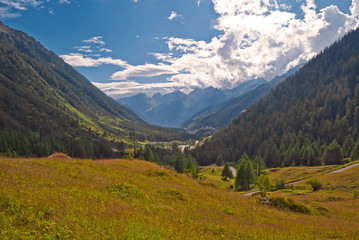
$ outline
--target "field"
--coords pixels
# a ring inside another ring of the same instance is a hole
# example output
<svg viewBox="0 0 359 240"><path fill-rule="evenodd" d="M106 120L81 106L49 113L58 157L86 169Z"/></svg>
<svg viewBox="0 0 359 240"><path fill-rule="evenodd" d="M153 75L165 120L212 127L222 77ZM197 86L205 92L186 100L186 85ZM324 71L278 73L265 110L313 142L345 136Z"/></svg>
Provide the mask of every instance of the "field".
<svg viewBox="0 0 359 240"><path fill-rule="evenodd" d="M348 195L337 201L320 202L329 210L325 215L295 213L290 211L280 210L259 204L256 197L245 197L235 192L220 189L193 179L183 174L179 174L148 162L133 160L105 160L97 161L61 158L43 159L10 159L2 158L0 162L0 239L206 239L357 239L359 234L359 201ZM323 183L335 185L342 180L323 179ZM358 184L358 178L344 180L353 184ZM350 170L357 175L358 168Z"/></svg>

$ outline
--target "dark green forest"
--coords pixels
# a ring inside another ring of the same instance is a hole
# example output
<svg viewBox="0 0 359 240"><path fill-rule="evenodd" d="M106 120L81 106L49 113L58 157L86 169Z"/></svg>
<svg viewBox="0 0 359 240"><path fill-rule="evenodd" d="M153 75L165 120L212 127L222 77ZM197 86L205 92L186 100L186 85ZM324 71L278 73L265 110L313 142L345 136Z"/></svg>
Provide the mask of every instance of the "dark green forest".
<svg viewBox="0 0 359 240"><path fill-rule="evenodd" d="M22 32L11 29L0 22L0 153L12 156L45 156L54 151L61 151L67 153L71 156L100 158L112 157L116 154L118 142L123 141L136 146L138 141L168 141L174 139L187 139L188 135L183 131L172 129L151 126L146 123L130 110L122 106L95 87L85 78L55 54L47 50L34 39Z"/></svg>
<svg viewBox="0 0 359 240"><path fill-rule="evenodd" d="M320 53L293 75L288 78L249 110L243 113L227 126L214 134L212 138L207 139L204 145L195 149L192 154L202 164L207 165L215 162L218 155L222 155L225 160L236 162L244 152L253 160L256 156L262 156L268 167L303 165L342 164L343 158L358 154L354 150L359 148L359 30L351 32Z"/></svg>

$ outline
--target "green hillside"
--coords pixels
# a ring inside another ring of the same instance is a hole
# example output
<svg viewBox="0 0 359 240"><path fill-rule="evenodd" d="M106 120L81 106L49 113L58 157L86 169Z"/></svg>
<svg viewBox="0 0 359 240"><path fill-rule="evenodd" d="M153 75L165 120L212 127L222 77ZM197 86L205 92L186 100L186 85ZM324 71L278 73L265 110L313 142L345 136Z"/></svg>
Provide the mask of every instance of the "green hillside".
<svg viewBox="0 0 359 240"><path fill-rule="evenodd" d="M139 141L150 140L154 141L185 138L185 134L169 129L152 127L148 125L130 110L122 106L95 87L83 76L53 53L47 50L34 39L22 32L11 29L0 22L0 152L26 156L33 154L40 156L51 154L54 150L66 152L73 156L86 157L109 157L118 142L123 141L128 144L134 144Z"/></svg>
<svg viewBox="0 0 359 240"><path fill-rule="evenodd" d="M333 164L340 164L343 157L350 157L352 151L359 135L359 30L351 32L316 56L298 71L272 91L249 110L242 114L226 127L214 134L212 138L207 140L205 144L194 151L194 157L204 164L214 163L216 158L221 153L226 161L237 161L244 151L253 159L256 155L261 155L268 166L310 165Z"/></svg>
<svg viewBox="0 0 359 240"><path fill-rule="evenodd" d="M358 214L350 214L359 211L358 200L347 197L334 206L331 202L321 202L314 206L325 206L329 211L324 215L315 213L309 214L298 213L269 207L258 203L256 198L242 196L238 193L221 190L208 186L185 175L176 173L149 162L134 160L106 160L98 161L54 158L50 159L27 159L0 159L0 239L7 239L274 239L355 239L358 235L359 223ZM311 204L305 204L312 209Z"/></svg>

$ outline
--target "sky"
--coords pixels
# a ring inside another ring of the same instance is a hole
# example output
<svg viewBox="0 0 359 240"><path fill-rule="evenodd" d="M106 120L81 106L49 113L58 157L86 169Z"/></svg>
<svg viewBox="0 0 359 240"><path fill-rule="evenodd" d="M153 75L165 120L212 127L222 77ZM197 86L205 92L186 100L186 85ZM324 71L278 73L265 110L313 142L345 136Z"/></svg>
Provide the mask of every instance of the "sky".
<svg viewBox="0 0 359 240"><path fill-rule="evenodd" d="M307 61L349 31L359 26L359 0L0 0L0 20L11 27L26 32L85 76L96 86L115 99L141 93L152 95L158 92L163 94L178 90L187 93L196 88L214 87L224 89L233 88L246 81L257 78L271 79L286 72L292 68Z"/></svg>

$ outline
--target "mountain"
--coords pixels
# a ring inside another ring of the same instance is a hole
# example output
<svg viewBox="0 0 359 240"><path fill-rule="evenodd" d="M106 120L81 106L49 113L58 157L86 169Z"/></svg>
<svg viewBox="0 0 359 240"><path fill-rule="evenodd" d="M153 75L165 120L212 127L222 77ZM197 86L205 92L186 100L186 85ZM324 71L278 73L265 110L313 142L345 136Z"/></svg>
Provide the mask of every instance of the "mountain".
<svg viewBox="0 0 359 240"><path fill-rule="evenodd" d="M232 98L223 103L219 105L208 107L197 113L193 116L183 123L183 127L188 130L200 130L205 131L207 135L212 133L217 129L225 126L236 117L243 111L249 108L249 107L267 94L280 83L286 79L289 76L295 73L301 66L298 66L288 71L288 72L269 81L262 80L261 85L255 84L251 81L244 83L243 86L242 90L238 97ZM237 90L234 89L230 92L234 92ZM229 92L226 89L225 92Z"/></svg>
<svg viewBox="0 0 359 240"><path fill-rule="evenodd" d="M312 59L293 75L289 77L265 97L247 111L243 113L233 121L225 128L217 132L200 147L194 150L193 155L202 164L214 163L217 155L221 154L226 161L237 161L242 153L246 152L251 158L261 155L268 166L310 165L331 164L340 164L342 158L350 156L354 145L359 136L359 30L351 32Z"/></svg>
<svg viewBox="0 0 359 240"><path fill-rule="evenodd" d="M241 95L267 82L263 79L255 79L242 84L235 88L227 90L222 90L211 87L203 89L197 88L188 94L177 91L164 95L158 93L151 97L141 93L133 96L119 99L116 101L131 109L149 123L162 126L175 127L179 127L192 116L206 108L219 105L230 99Z"/></svg>
<svg viewBox="0 0 359 240"><path fill-rule="evenodd" d="M34 154L40 156L48 154L54 150L66 152L73 156L90 157L108 156L119 141L123 141L129 144L135 144L137 140L161 140L183 137L183 133L172 130L148 126L145 122L132 111L124 107L92 85L87 79L76 71L59 57L46 49L33 38L22 32L10 28L0 22L0 144L0 152L24 155Z"/></svg>

